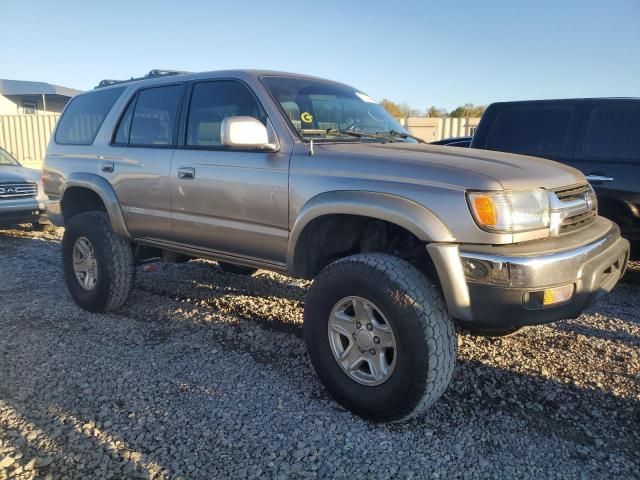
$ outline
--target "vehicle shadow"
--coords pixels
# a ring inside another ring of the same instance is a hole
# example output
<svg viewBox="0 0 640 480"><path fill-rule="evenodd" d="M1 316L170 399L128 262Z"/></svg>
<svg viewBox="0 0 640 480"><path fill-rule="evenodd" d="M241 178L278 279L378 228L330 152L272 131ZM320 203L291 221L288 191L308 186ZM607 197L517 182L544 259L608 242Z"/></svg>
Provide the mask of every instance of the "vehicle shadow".
<svg viewBox="0 0 640 480"><path fill-rule="evenodd" d="M590 337L598 338L603 340L619 342L635 348L640 347L640 336L631 334L624 331L614 331L578 323L574 321L569 321L565 322L558 322L555 326L556 329L560 331L570 332Z"/></svg>
<svg viewBox="0 0 640 480"><path fill-rule="evenodd" d="M276 297L296 301L302 301L306 293L311 281L296 279L261 270L252 276L248 276L223 272L216 262L204 260L196 260L185 263L177 264L157 262L150 273L144 267L137 270L138 279L137 288L163 295L176 295L191 298L207 299L229 294L248 295L256 297Z"/></svg>

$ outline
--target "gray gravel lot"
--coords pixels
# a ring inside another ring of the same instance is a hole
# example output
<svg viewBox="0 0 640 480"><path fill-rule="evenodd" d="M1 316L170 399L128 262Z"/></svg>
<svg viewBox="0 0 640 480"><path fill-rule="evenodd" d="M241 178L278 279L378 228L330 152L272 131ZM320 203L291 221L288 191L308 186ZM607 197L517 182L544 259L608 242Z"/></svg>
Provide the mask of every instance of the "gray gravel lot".
<svg viewBox="0 0 640 480"><path fill-rule="evenodd" d="M0 478L213 478L217 477L312 478L640 478L640 285L624 284L578 319L528 329L510 337L495 339L459 336L459 363L452 386L425 417L400 425L378 425L361 420L331 401L313 374L301 339L303 299L309 283L261 271L254 279L222 274L214 262L194 261L184 264L160 264L154 273L139 269L133 297L128 306L114 314L89 314L77 308L66 291L60 265L60 233L46 234L15 230L0 232Z"/></svg>

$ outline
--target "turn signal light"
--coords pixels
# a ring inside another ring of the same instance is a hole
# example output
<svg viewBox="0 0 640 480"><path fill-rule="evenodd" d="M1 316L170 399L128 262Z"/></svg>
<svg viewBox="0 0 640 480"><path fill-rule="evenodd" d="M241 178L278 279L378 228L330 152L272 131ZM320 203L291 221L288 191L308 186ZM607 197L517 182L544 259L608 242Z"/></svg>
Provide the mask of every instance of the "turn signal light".
<svg viewBox="0 0 640 480"><path fill-rule="evenodd" d="M570 284L562 286L548 289L544 289L543 301L543 305L546 306L562 303L569 301L573 295L574 291L574 284Z"/></svg>
<svg viewBox="0 0 640 480"><path fill-rule="evenodd" d="M493 200L487 196L477 196L473 198L474 208L478 220L482 225L490 227L497 225L497 212Z"/></svg>

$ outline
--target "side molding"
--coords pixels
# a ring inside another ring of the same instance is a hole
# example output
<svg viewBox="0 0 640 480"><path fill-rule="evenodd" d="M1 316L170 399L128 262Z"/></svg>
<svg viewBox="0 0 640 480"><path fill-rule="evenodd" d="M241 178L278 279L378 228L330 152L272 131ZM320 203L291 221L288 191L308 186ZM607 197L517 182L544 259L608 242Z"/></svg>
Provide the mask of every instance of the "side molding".
<svg viewBox="0 0 640 480"><path fill-rule="evenodd" d="M296 246L299 239L306 226L315 219L325 215L344 214L370 217L390 222L404 228L414 234L418 239L428 242L454 242L455 238L444 224L431 210L405 198L389 194L365 191L333 191L320 194L312 198L302 207L292 227L289 239L287 255L287 265L290 272L294 272Z"/></svg>
<svg viewBox="0 0 640 480"><path fill-rule="evenodd" d="M109 182L99 175L88 173L73 173L67 179L61 194L61 201L63 200L66 190L72 187L78 187L87 189L96 193L101 199L105 207L115 233L126 238L130 238L131 236L128 231L120 205L114 190Z"/></svg>

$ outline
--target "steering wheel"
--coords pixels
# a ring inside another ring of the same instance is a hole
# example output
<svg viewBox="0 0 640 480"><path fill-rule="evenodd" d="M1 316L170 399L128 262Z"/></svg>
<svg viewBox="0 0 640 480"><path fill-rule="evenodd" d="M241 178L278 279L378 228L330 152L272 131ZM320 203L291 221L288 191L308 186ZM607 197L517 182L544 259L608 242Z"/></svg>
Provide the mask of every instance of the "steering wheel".
<svg viewBox="0 0 640 480"><path fill-rule="evenodd" d="M365 127L366 129L366 125L365 122L359 120L349 125L345 130L354 131L354 132L358 131L359 126L360 127Z"/></svg>
<svg viewBox="0 0 640 480"><path fill-rule="evenodd" d="M372 127L371 122L367 119L363 120L358 120L349 125L345 130L353 131L357 131L358 127L363 127L363 130L366 131L368 126L369 130ZM369 117L377 124L380 125L384 130L384 122L374 117L371 112L367 112Z"/></svg>

